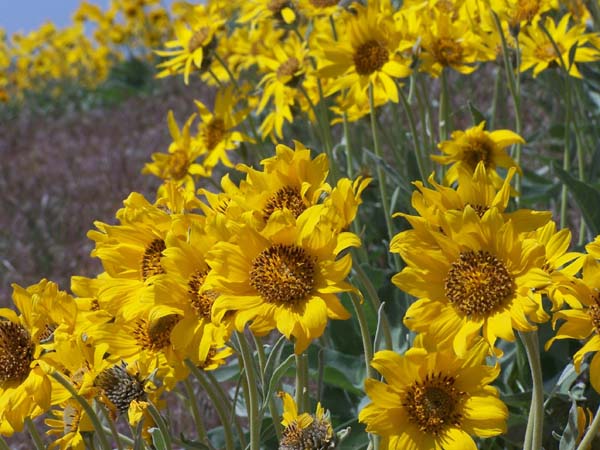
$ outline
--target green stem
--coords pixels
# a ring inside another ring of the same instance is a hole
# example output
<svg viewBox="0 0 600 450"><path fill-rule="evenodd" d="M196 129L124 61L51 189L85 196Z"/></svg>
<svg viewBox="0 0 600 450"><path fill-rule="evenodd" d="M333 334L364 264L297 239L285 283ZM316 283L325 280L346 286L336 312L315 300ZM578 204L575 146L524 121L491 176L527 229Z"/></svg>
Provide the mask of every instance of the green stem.
<svg viewBox="0 0 600 450"><path fill-rule="evenodd" d="M160 412L152 402L148 402L147 408L154 421L158 428L164 440L165 448L167 450L172 450L172 446L171 437L168 426L166 422L162 416Z"/></svg>
<svg viewBox="0 0 600 450"><path fill-rule="evenodd" d="M196 395L194 391L193 387L189 378L184 379L184 385L185 389L188 399L197 432L198 439L202 442L207 443L209 442L205 427L201 417L196 399Z"/></svg>
<svg viewBox="0 0 600 450"><path fill-rule="evenodd" d="M41 437L38 431L32 421L31 417L25 417L25 424L30 435L33 441L36 450L44 450L45 446Z"/></svg>
<svg viewBox="0 0 600 450"><path fill-rule="evenodd" d="M444 141L448 139L450 129L451 129L449 109L450 109L449 104L450 99L449 96L449 92L447 80L447 72L445 68L443 68L440 77L440 94L438 115L439 135L439 142Z"/></svg>
<svg viewBox="0 0 600 450"><path fill-rule="evenodd" d="M263 397L266 385L265 382L264 377L266 373L266 356L264 351L264 347L260 338L252 335L254 340L255 346L257 350L259 365L259 369L261 381L261 385L263 388ZM279 415L274 398L271 396L268 400L269 411L273 420L273 424L277 437L278 441L281 440L282 428L281 424L278 419Z"/></svg>
<svg viewBox="0 0 600 450"><path fill-rule="evenodd" d="M555 52L558 57L564 78L565 88L566 117L565 122L565 152L564 159L569 158L571 126L573 126L575 133L575 138L578 166L578 177L581 182L585 182L584 158L578 121L573 119L574 115L573 104L573 92L569 68L563 58L559 47L551 34L541 22L540 27L553 46ZM561 193L561 228L566 225L566 205L567 201L566 186L563 182L563 190ZM578 245L583 246L585 238L585 223L582 217L581 220ZM563 159L563 168L566 162ZM563 213L565 222L563 223Z"/></svg>
<svg viewBox="0 0 600 450"><path fill-rule="evenodd" d="M303 354L297 355L296 353L295 358L296 365L295 388L295 401L298 409L298 413L304 413L307 409L306 400L307 386L308 381L305 376L306 372L305 365L306 365L306 361Z"/></svg>
<svg viewBox="0 0 600 450"><path fill-rule="evenodd" d="M598 434L600 430L600 405L597 410L593 420L590 425L586 433L583 437L576 450L592 450L592 444L595 438Z"/></svg>
<svg viewBox="0 0 600 450"><path fill-rule="evenodd" d="M498 100L500 91L501 83L501 74L500 69L496 69L494 88L491 107L490 108L490 118L488 123L489 129L493 130L495 126L497 112L498 106Z"/></svg>
<svg viewBox="0 0 600 450"><path fill-rule="evenodd" d="M109 431L113 437L114 440L117 446L117 450L123 450L123 446L121 440L121 436L116 427L115 421L111 420L110 414L107 408L103 404L100 407L104 416L107 420L109 425ZM103 427L105 431L107 431L105 427Z"/></svg>
<svg viewBox="0 0 600 450"><path fill-rule="evenodd" d="M356 294L350 292L350 297L354 308L359 325L365 358L366 373L368 378L376 378L376 373L370 364L373 357L373 348L366 318L363 307L360 302L360 300Z"/></svg>
<svg viewBox="0 0 600 450"><path fill-rule="evenodd" d="M228 419L228 423L233 423L242 448L246 448L247 444L243 430L238 416L236 415L235 410L241 384L245 385L241 380L245 380L245 376L240 378L236 386L232 403L230 404L229 396L226 394L221 385L216 378L211 372L203 372L211 385L213 390L221 400L222 403L228 411L229 415ZM240 368L242 372L244 370L242 362ZM246 395L247 397L247 390L245 390Z"/></svg>
<svg viewBox="0 0 600 450"><path fill-rule="evenodd" d="M380 148L379 136L377 129L377 122L374 103L374 92L373 85L369 84L369 99L371 122L371 129L373 137L374 153L380 160L376 167L381 200L384 213L388 236L390 242L394 235L394 229L390 209L389 198L387 193L387 189L385 172L383 168L384 157L381 147ZM400 268L399 260L395 258L396 268L399 272Z"/></svg>
<svg viewBox="0 0 600 450"><path fill-rule="evenodd" d="M69 381L66 379L58 372L53 372L52 375L71 395L82 407L88 416L98 436L101 445L104 450L112 450L110 443L98 416L92 407L85 398L79 395Z"/></svg>
<svg viewBox="0 0 600 450"><path fill-rule="evenodd" d="M501 39L504 66L510 94L512 98L515 116L516 133L521 136L522 132L521 106L520 97L520 79L518 73L520 66L520 53L517 39L516 63L517 75L516 74L509 57L509 50L499 18L495 12L491 11L492 16ZM513 146L515 161L520 167L522 146L519 142ZM517 173L515 176L515 188L519 196L516 198L517 208L520 201L521 189L521 176Z"/></svg>
<svg viewBox="0 0 600 450"><path fill-rule="evenodd" d="M224 403L219 396L204 377L202 371L196 367L192 361L186 358L185 363L211 399L223 426L224 432L225 446L226 450L233 450L235 449L231 425L226 407Z"/></svg>
<svg viewBox="0 0 600 450"><path fill-rule="evenodd" d="M542 439L544 412L544 400L543 383L537 331L533 331L525 333L519 333L524 345L530 367L533 384L532 399L530 411L530 415L534 418L528 422L528 427L526 431L526 439L524 443L524 450L537 450L542 448ZM526 440L528 435L531 436L531 441Z"/></svg>
<svg viewBox="0 0 600 450"><path fill-rule="evenodd" d="M246 377L248 385L248 397L246 401L248 409L250 436L250 450L260 450L260 433L261 425L260 410L256 372L253 362L253 356L244 333L238 332L236 334L239 342L241 355L244 364Z"/></svg>
<svg viewBox="0 0 600 450"><path fill-rule="evenodd" d="M379 311L381 304L377 291L371 280L365 272L361 265L358 263L353 265L353 269L359 282L367 292L367 298L375 311ZM392 341L391 328L387 316L384 310L382 325L383 329L383 333L386 349L392 350Z"/></svg>
<svg viewBox="0 0 600 450"><path fill-rule="evenodd" d="M230 79L237 89L239 89L239 85L236 78L234 76L232 72L225 61L215 52L214 55L217 60L223 67L226 71Z"/></svg>
<svg viewBox="0 0 600 450"><path fill-rule="evenodd" d="M0 450L10 450L9 446L8 445L5 440L4 440L2 436L0 436Z"/></svg>
<svg viewBox="0 0 600 450"><path fill-rule="evenodd" d="M346 167L347 177L352 178L353 170L353 154L351 144L349 124L347 114L345 111L343 114L343 131L345 144L346 156Z"/></svg>
<svg viewBox="0 0 600 450"><path fill-rule="evenodd" d="M423 182L426 182L427 178L426 168L425 163L424 156L418 141L416 124L414 116L410 105L407 98L402 89L399 89L400 97L402 104L409 122L412 137L413 147L415 154L420 175Z"/></svg>

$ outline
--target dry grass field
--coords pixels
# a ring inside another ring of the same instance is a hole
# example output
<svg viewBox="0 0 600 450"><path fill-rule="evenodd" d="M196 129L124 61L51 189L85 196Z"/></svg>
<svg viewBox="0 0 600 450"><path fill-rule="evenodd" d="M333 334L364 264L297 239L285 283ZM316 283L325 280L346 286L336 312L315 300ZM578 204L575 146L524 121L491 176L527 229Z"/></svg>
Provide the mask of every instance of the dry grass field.
<svg viewBox="0 0 600 450"><path fill-rule="evenodd" d="M15 118L0 122L0 267L0 307L10 304L11 284L30 285L45 277L57 282L63 290L69 288L70 276L74 274L92 276L101 270L99 262L89 256L93 244L86 237L86 232L92 228L95 220L114 222L114 214L131 191L140 191L151 196L158 183L157 179L142 175L140 171L152 152L166 150L171 140L166 124L166 115L169 109L173 109L179 121L183 122L192 111L193 103L180 80L160 83L160 88L151 95L133 96L114 106L84 111L74 111L45 115L23 112Z"/></svg>

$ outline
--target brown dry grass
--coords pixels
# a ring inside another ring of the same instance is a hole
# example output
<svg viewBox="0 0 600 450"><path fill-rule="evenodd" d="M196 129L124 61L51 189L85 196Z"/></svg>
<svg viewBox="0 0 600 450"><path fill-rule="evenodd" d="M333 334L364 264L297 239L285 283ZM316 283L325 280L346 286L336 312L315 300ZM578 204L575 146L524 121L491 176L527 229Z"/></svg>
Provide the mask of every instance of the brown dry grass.
<svg viewBox="0 0 600 450"><path fill-rule="evenodd" d="M0 287L0 306L9 306L12 289L9 285L14 282L26 286L37 282L43 277L56 281L62 289L69 289L71 274L94 276L102 269L99 262L89 256L93 244L85 236L95 220L110 222L114 220L114 214L131 191L139 191L152 197L158 181L152 177L140 175L140 171L152 152L165 151L171 140L166 124L166 113L172 108L180 123L192 112L193 102L179 80L170 80L161 83L154 94L129 98L117 106L82 112L72 112L56 116L43 116L23 113L13 120L0 124Z"/></svg>

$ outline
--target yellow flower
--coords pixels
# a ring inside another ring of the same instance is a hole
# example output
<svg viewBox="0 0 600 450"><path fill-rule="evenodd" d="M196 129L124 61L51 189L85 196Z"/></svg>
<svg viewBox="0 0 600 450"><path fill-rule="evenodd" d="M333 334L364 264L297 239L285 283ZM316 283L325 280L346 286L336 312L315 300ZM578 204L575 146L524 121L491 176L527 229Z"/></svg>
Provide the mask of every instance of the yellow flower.
<svg viewBox="0 0 600 450"><path fill-rule="evenodd" d="M362 409L359 415L359 421L367 425L367 431L381 436L381 450L477 449L471 436L486 437L496 436L505 432L508 411L504 403L499 399L497 390L489 384L497 378L500 371L499 366L491 367L484 365L488 347L481 342L464 356L458 357L449 349L439 349L411 348L404 356L388 350L376 352L371 364L383 377L385 382L368 378L365 383L365 389L372 402Z"/></svg>
<svg viewBox="0 0 600 450"><path fill-rule="evenodd" d="M188 227L188 240L185 241L171 234L167 235L166 242L167 247L161 262L166 271L165 275L158 278L155 283L156 289L156 304L164 307L164 314L176 314L182 318L172 329L170 339L176 353L181 360L188 358L199 366L209 365L206 360L212 359L211 365L218 360L222 360L231 353L230 349L223 349L224 342L228 340L231 330L221 325L217 326L211 322L212 305L218 296L217 292L203 290L203 283L211 269L205 261L206 254L218 241L228 239L225 233L216 234L217 227L206 227L203 222L197 222ZM220 355L220 351L225 351L228 355Z"/></svg>
<svg viewBox="0 0 600 450"><path fill-rule="evenodd" d="M598 293L600 286L600 262L591 255L587 255L583 262L583 275L581 280L577 280L573 287L581 306L571 305L571 309L554 312L552 320L554 328L559 320L564 320L554 336L545 344L546 351L555 340L569 339L586 340L584 346L573 355L574 368L579 372L586 353L595 352L589 365L590 374L589 379L593 388L600 393L600 353L597 352L600 348L600 297Z"/></svg>
<svg viewBox="0 0 600 450"><path fill-rule="evenodd" d="M229 167L233 166L226 152L236 149L242 142L252 142L250 138L244 134L235 130L248 114L248 108L235 111L239 98L235 95L233 85L218 91L215 99L213 113L201 102L196 100L195 103L199 111L200 121L199 125L198 142L202 149L203 155L202 165L204 169L204 176L211 176L213 168L220 162Z"/></svg>
<svg viewBox="0 0 600 450"><path fill-rule="evenodd" d="M561 67L561 60L572 77L583 78L575 63L596 61L600 59L600 51L596 48L588 46L594 39L598 39L598 33L587 33L585 24L577 24L568 29L571 14L565 14L557 25L551 17L545 17L544 25L552 37L553 43L537 24L526 28L519 38L522 53L520 71L524 72L533 67L533 77L550 67ZM571 56L571 51L576 48ZM572 55L572 61L569 60Z"/></svg>
<svg viewBox="0 0 600 450"><path fill-rule="evenodd" d="M115 316L122 315L129 320L141 314L153 304L152 283L157 276L165 272L159 261L166 246L164 239L171 226L171 217L167 212L149 203L141 194L132 193L125 202L126 207L116 213L121 225L110 225L100 222L94 222L99 231L91 230L87 236L97 244L91 254L101 259L106 275L98 278L98 301L100 307Z"/></svg>
<svg viewBox="0 0 600 450"><path fill-rule="evenodd" d="M414 246L402 245L401 234L391 245L391 252L398 252L407 263L407 267L393 277L392 282L401 289L419 299L409 307L404 320L405 324L414 331L431 333L442 342L452 342L457 355L464 353L473 338L483 331L483 335L492 348L498 337L512 342L515 338L513 329L528 331L536 329L529 321L542 322L548 319L541 306L530 295L531 290L544 288L550 281L550 276L542 270L544 259L544 248L536 240L517 233L512 221L505 221L496 208L491 208L480 218L472 207L468 206L460 213L447 212L444 216L443 233L436 233L434 246L413 240Z"/></svg>
<svg viewBox="0 0 600 450"><path fill-rule="evenodd" d="M285 427L283 431L279 446L280 450L330 449L336 447L336 436L333 430L329 416L318 402L315 414L304 413L298 414L297 406L292 396L285 392L280 392L278 397L282 398L283 404L282 425Z"/></svg>
<svg viewBox="0 0 600 450"><path fill-rule="evenodd" d="M525 142L520 136L509 130L498 130L491 132L485 131L485 121L464 131L458 130L453 132L450 140L444 141L438 144L438 148L442 151L443 155L430 157L435 161L445 165L452 164L445 177L444 182L448 184L454 183L458 178L458 167L466 167L470 173L474 172L478 163L482 161L489 176L493 177L494 185L497 189L503 184L503 180L496 172L497 167L509 168L514 166L520 172L516 163L506 152L505 148L510 145Z"/></svg>
<svg viewBox="0 0 600 450"><path fill-rule="evenodd" d="M216 45L216 34L223 26L226 20L218 14L218 10L214 7L199 5L188 11L185 17L185 21L179 21L175 23L174 28L176 38L165 43L165 47L176 50L167 50L155 51L158 55L172 58L161 63L157 67L163 69L156 76L161 78L180 73L184 74L185 85L189 83L189 77L193 70L202 70L209 65L213 56L211 53Z"/></svg>
<svg viewBox="0 0 600 450"><path fill-rule="evenodd" d="M13 283L13 302L21 314L7 308L0 308L0 435L10 435L15 431L22 431L25 418L38 416L48 410L55 399L49 374L53 371L52 357L55 350L52 345L58 328L63 332L71 331L76 319L76 308L72 297L58 289L57 284L44 280L25 289Z"/></svg>
<svg viewBox="0 0 600 450"><path fill-rule="evenodd" d="M317 204L322 194L330 191L330 186L326 183L329 167L327 156L323 153L311 159L310 150L296 140L294 150L282 144L276 146L276 156L262 160L263 172L244 165L237 165L238 170L246 173L246 178L240 184L239 190L229 189L233 201L242 209L250 212L254 219L254 225L258 230L264 226L275 211L288 210L296 218L310 206Z"/></svg>
<svg viewBox="0 0 600 450"><path fill-rule="evenodd" d="M339 255L342 250L361 244L358 237L351 233L335 233L328 222L318 215L320 210L308 208L296 220L289 211L275 211L261 234L249 226L242 226L237 230L235 242L218 242L209 253L206 260L211 269L204 283L205 289L211 289L221 293L213 305L213 321L218 324L231 321L238 331L242 331L248 322L252 331L259 335L263 335L276 328L289 339L295 338L295 351L298 355L305 350L312 340L322 335L329 319L346 319L350 316L337 297L338 293L351 291L352 287L344 281L351 268L351 254Z"/></svg>
<svg viewBox="0 0 600 450"><path fill-rule="evenodd" d="M558 9L558 0L492 0L491 5L492 9L497 12L500 17L508 22L509 26L513 28L531 23L536 24L540 19L542 14L553 9Z"/></svg>
<svg viewBox="0 0 600 450"><path fill-rule="evenodd" d="M172 180L184 185L190 190L194 191L194 181L193 176L207 176L206 170L199 164L194 161L202 154L203 150L190 136L190 127L196 116L195 114L189 117L180 132L172 111L168 112L168 126L173 141L170 145L167 153L152 153L152 163L146 163L142 171L143 174L152 174L164 180Z"/></svg>
<svg viewBox="0 0 600 450"><path fill-rule="evenodd" d="M422 25L422 40L421 45L422 51L419 55L422 65L422 70L437 78L445 67L450 67L463 74L472 73L476 68L475 64L483 49L476 34L471 31L471 25L467 19L463 20L452 21L448 15L443 13L437 13L433 21L424 21ZM494 59L495 55L490 54L488 59Z"/></svg>
<svg viewBox="0 0 600 450"><path fill-rule="evenodd" d="M358 103L364 103L368 95L369 84L373 86L375 95L385 97L387 101L398 102L398 90L395 79L407 77L411 72L406 61L399 54L399 49L403 41L402 36L396 29L391 14L379 10L377 2L369 3L369 7L364 7L356 2L352 6L354 13L345 13L342 17L346 23L345 39L336 40L332 37L323 38L319 45L321 49L317 55L319 63L319 73L323 78L332 78L326 91L327 96L339 91L348 90L347 97Z"/></svg>
<svg viewBox="0 0 600 450"><path fill-rule="evenodd" d="M266 21L273 21L277 23L290 25L295 22L297 9L296 0L249 0L241 3L240 18L237 20L241 23L252 22L261 24Z"/></svg>
<svg viewBox="0 0 600 450"><path fill-rule="evenodd" d="M59 410L53 410L51 416L44 421L49 428L46 435L51 436L59 437L53 441L48 448L50 449L59 448L62 450L84 450L85 448L82 432L93 432L94 428L89 418L78 402L74 400L70 400Z"/></svg>
<svg viewBox="0 0 600 450"><path fill-rule="evenodd" d="M432 174L427 182L435 189L427 188L420 180L413 183L417 189L413 192L411 202L413 207L419 215L415 216L398 212L396 216L404 217L411 225L413 229L398 234L392 241L392 245L398 249L402 247L410 247L414 242L429 242L436 246L435 234L444 232L444 215L449 211L460 214L469 205L481 217L491 208L496 208L502 215L505 221L511 220L516 232L528 232L533 231L545 225L551 218L551 212L520 209L510 213L504 212L508 206L511 193L510 182L516 171L514 167L510 168L502 185L498 190L494 185L493 179L488 175L484 163L480 161L473 174L464 166L458 167L458 185L456 189L438 184Z"/></svg>
<svg viewBox="0 0 600 450"><path fill-rule="evenodd" d="M581 307L581 304L577 297L577 292L572 288L576 274L580 271L583 261L582 254L575 252L568 252L571 241L571 232L567 229L563 229L557 232L555 222L551 221L531 234L531 236L544 246L545 252L545 262L541 268L551 276L551 283L541 291L535 291L531 294L536 297L538 302L542 302L541 295L545 293L552 303L553 310L557 310L562 307L565 303L572 307Z"/></svg>
<svg viewBox="0 0 600 450"><path fill-rule="evenodd" d="M274 129L277 137L281 139L283 134L282 129L284 122L293 122L292 108L299 102L302 95L300 89L307 89L305 77L310 68L308 60L308 50L305 43L295 34L291 34L280 42L275 42L273 46L256 58L261 72L265 73L258 86L263 88L257 112L261 113L271 101L274 108L267 115L261 126L261 134L270 135Z"/></svg>

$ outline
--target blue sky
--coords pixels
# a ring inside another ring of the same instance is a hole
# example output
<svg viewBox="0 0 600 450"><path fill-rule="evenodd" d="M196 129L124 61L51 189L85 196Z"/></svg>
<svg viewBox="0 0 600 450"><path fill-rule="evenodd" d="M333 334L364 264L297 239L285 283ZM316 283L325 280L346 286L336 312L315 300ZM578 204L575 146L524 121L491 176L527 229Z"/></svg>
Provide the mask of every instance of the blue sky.
<svg viewBox="0 0 600 450"><path fill-rule="evenodd" d="M10 34L17 31L28 32L37 28L47 20L51 20L60 27L68 25L71 21L71 16L78 6L81 0L0 0L0 27L2 27ZM91 0L91 3L95 3L105 9L108 5L110 0Z"/></svg>

